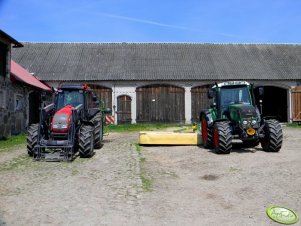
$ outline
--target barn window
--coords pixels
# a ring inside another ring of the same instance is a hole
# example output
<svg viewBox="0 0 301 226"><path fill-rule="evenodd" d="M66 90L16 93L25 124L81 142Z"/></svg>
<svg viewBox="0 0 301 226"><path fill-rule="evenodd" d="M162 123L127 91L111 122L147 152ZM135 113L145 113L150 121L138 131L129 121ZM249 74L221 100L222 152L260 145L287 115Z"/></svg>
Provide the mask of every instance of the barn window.
<svg viewBox="0 0 301 226"><path fill-rule="evenodd" d="M24 100L22 95L16 94L15 97L15 111L22 111L24 106Z"/></svg>
<svg viewBox="0 0 301 226"><path fill-rule="evenodd" d="M4 77L6 76L6 72L7 62L6 63L7 56L6 58L7 53L7 49L6 45L5 45L2 43L0 43L0 76L4 76Z"/></svg>

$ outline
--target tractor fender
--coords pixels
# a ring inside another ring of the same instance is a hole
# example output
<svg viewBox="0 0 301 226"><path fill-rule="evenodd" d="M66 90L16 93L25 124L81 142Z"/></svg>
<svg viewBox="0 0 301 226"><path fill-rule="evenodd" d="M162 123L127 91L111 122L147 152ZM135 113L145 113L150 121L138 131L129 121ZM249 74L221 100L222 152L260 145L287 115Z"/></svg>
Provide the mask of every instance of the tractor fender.
<svg viewBox="0 0 301 226"><path fill-rule="evenodd" d="M205 115L207 122L208 127L212 127L214 122L212 116L212 115L209 110L203 110L205 111L201 111L200 116L200 122L203 114L204 115Z"/></svg>

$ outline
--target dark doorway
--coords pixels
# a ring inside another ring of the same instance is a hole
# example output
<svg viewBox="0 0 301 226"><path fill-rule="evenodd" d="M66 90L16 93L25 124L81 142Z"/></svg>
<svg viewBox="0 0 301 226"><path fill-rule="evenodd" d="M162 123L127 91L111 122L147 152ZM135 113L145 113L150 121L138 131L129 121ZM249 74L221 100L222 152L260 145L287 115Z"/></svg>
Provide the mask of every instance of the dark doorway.
<svg viewBox="0 0 301 226"><path fill-rule="evenodd" d="M40 96L39 92L35 91L34 91L29 94L29 117L28 126L30 126L32 124L39 123L39 114L40 100Z"/></svg>
<svg viewBox="0 0 301 226"><path fill-rule="evenodd" d="M148 86L140 87L136 89L137 99L136 103L137 105L137 117L136 121L143 123L153 122L170 123L185 123L185 92L184 88L174 86L170 85L161 85L152 85Z"/></svg>
<svg viewBox="0 0 301 226"><path fill-rule="evenodd" d="M256 104L259 108L260 110L260 105L259 101L261 98L262 102L262 115L265 116L270 116L274 117L281 122L288 122L288 110L287 95L287 91L286 89L272 86L263 86L263 88L264 94L262 98L259 97L259 87L255 88L254 92L256 101Z"/></svg>
<svg viewBox="0 0 301 226"><path fill-rule="evenodd" d="M118 124L122 124L131 123L131 101L132 101L131 97L130 97L126 95L122 95L117 97L117 122Z"/></svg>

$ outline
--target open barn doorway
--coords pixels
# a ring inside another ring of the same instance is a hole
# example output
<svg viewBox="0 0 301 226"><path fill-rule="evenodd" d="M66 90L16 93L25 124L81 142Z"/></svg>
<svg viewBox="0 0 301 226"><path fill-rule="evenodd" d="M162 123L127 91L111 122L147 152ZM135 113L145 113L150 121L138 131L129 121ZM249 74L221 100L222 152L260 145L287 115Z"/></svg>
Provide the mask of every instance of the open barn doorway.
<svg viewBox="0 0 301 226"><path fill-rule="evenodd" d="M31 126L29 125L34 124L39 123L39 119L40 97L40 93L37 91L33 91L29 94L28 101L28 107L29 111L28 118L28 126Z"/></svg>
<svg viewBox="0 0 301 226"><path fill-rule="evenodd" d="M287 89L282 88L273 86L260 86L263 87L264 94L262 98L259 97L259 87L256 87L254 91L256 102L256 104L259 108L260 110L260 105L259 101L261 98L262 102L262 115L265 116L270 116L274 117L281 122L288 122L288 94Z"/></svg>

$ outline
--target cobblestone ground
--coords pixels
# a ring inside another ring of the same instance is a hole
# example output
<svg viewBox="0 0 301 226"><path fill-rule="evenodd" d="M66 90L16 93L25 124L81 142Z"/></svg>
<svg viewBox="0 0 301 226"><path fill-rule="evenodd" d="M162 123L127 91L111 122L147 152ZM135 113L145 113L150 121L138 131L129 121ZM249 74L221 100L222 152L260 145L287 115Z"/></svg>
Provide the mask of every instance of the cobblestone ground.
<svg viewBox="0 0 301 226"><path fill-rule="evenodd" d="M111 134L106 140L102 148L97 150L95 155L90 159L85 159L77 158L73 163L34 162L25 155L21 155L14 160L0 167L0 208L2 219L2 224L11 225L132 225L133 222L137 222L136 216L138 207L140 206L140 195L142 191L141 181L139 175L139 165L138 154L132 142L137 142L137 134L130 134L123 137L117 134Z"/></svg>
<svg viewBox="0 0 301 226"><path fill-rule="evenodd" d="M291 208L301 215L301 153L300 149L301 139L301 129L284 128L284 142L283 147L279 153L271 153L263 152L260 147L245 149L238 145L234 146L233 152L229 155L217 155L212 152L201 147L191 146L143 146L138 154L135 144L138 140L138 133L113 133L106 137L103 147L97 150L95 155L90 159L83 159L78 157L71 163L64 163L34 162L24 154L22 149L14 150L10 153L0 153L0 225L125 225L279 225L268 218L265 212L270 205L282 205ZM142 178L148 178L151 186L151 191L143 190L144 182Z"/></svg>

